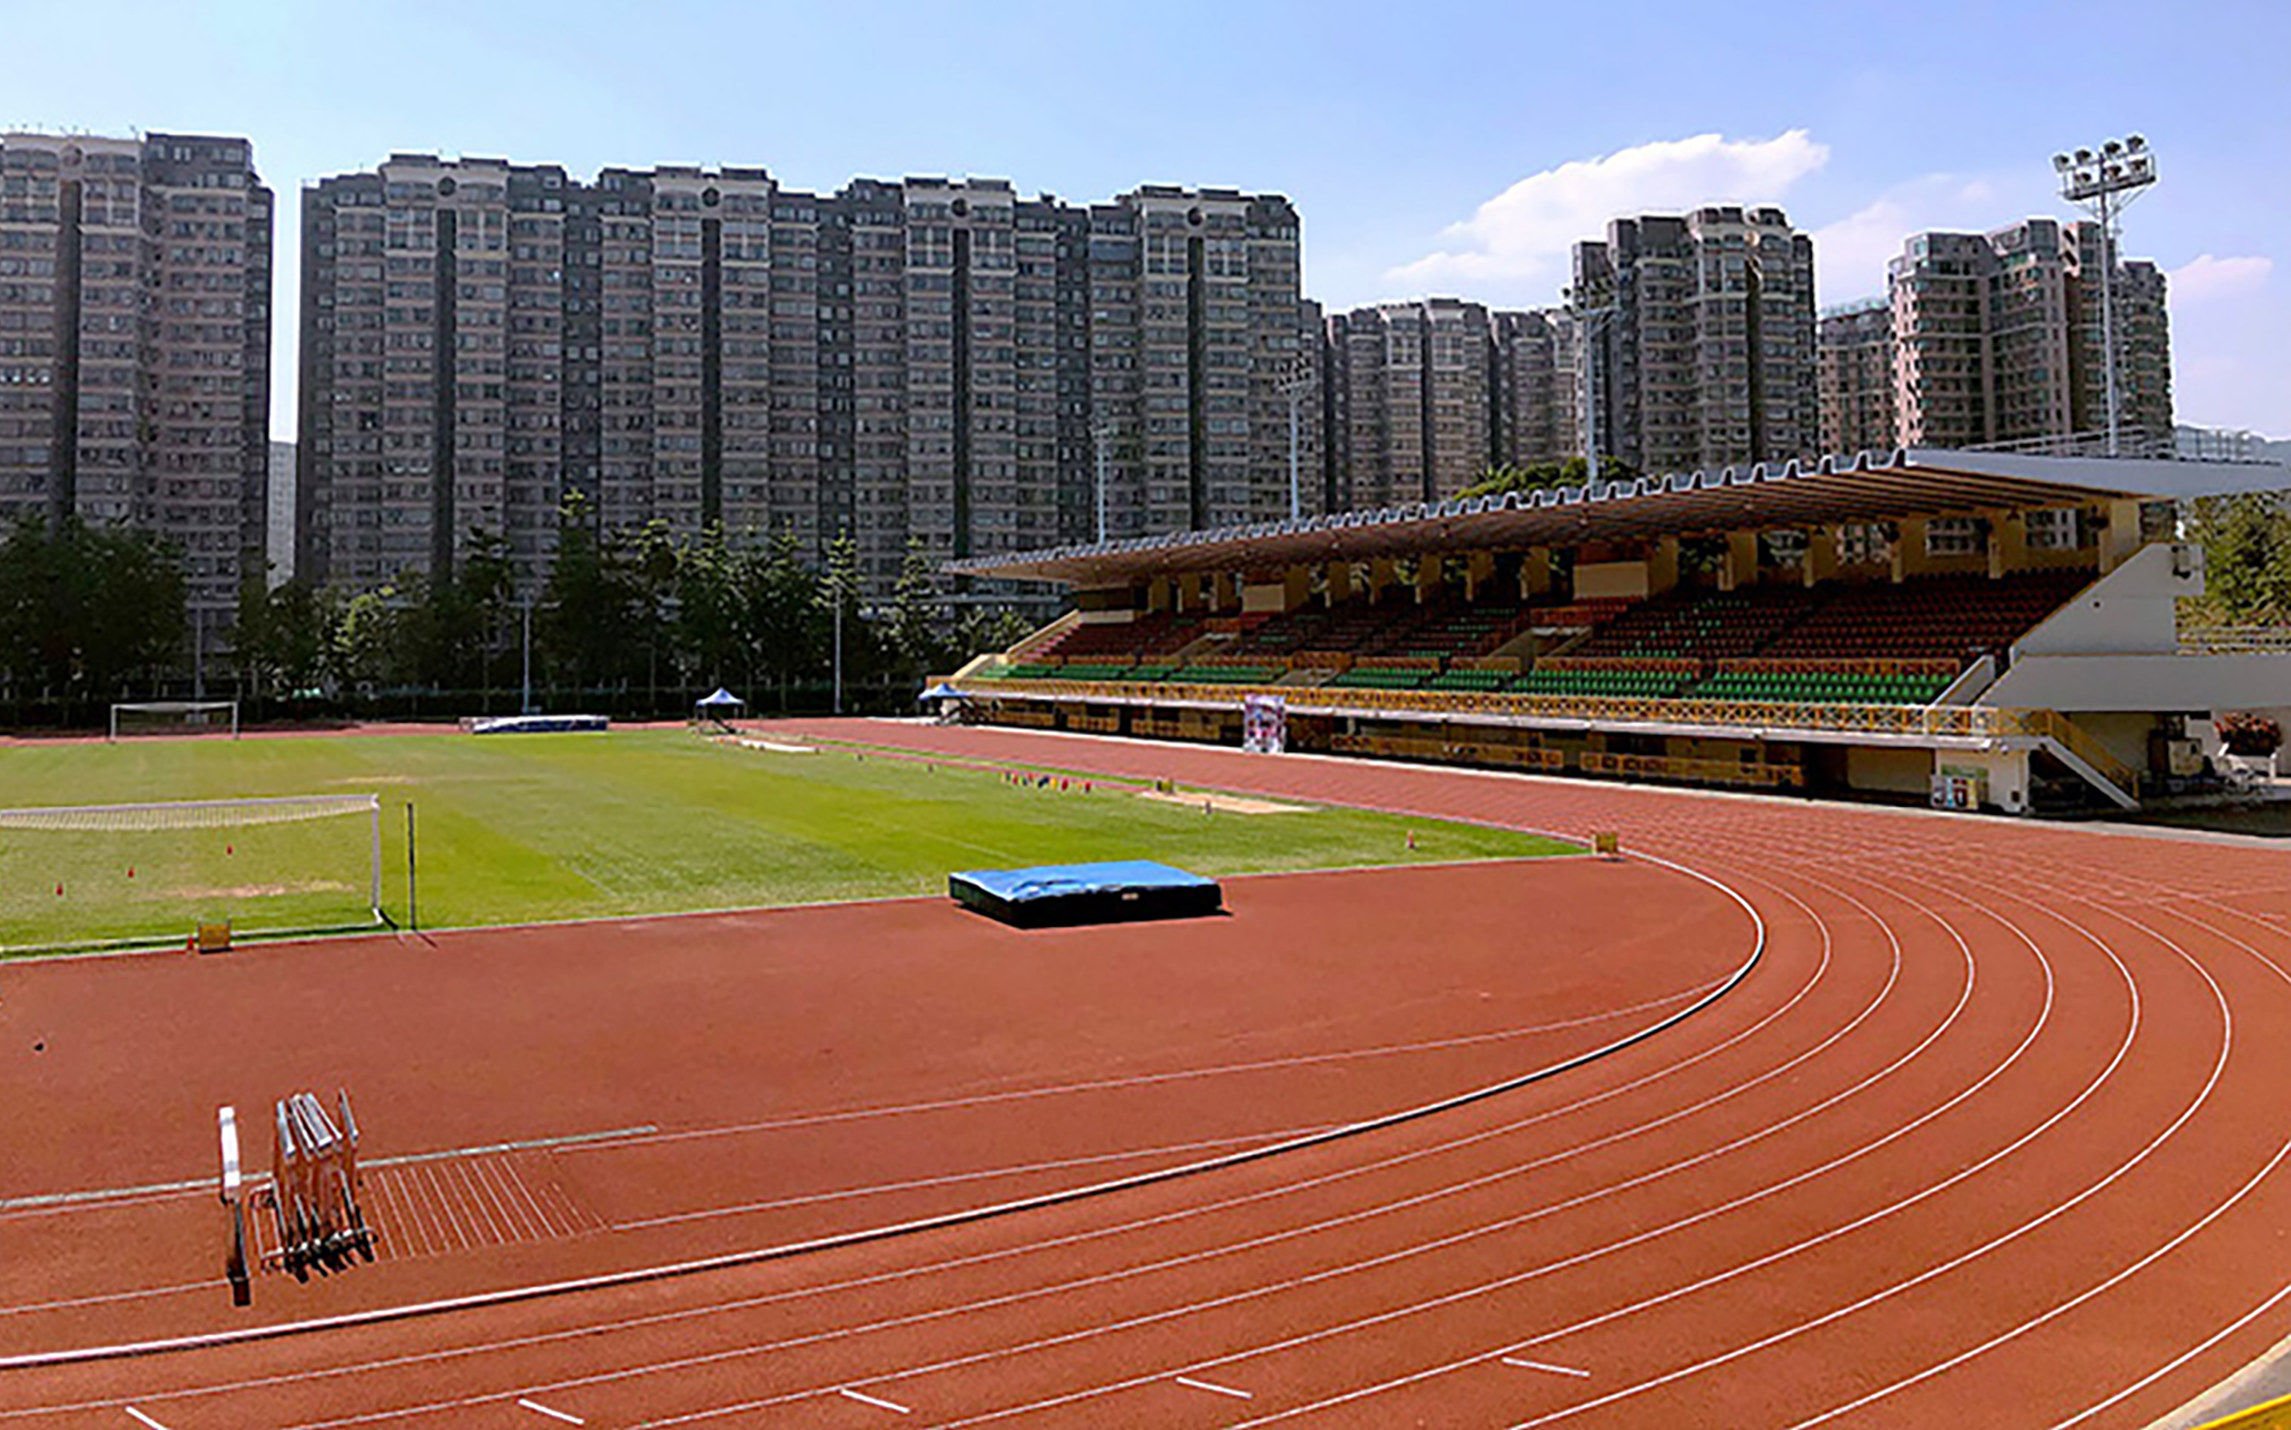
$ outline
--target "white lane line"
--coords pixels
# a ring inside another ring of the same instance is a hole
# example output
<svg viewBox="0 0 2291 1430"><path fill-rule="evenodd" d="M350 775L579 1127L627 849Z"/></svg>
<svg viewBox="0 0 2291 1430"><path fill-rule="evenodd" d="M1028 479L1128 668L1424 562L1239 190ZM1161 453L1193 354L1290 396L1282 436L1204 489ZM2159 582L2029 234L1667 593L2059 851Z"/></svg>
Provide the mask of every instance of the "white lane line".
<svg viewBox="0 0 2291 1430"><path fill-rule="evenodd" d="M548 1149L644 1137L661 1132L655 1123L554 1137L446 1149L430 1152L361 1159L362 1167L388 1167L514 1151ZM0 1212L139 1198L171 1196L206 1192L215 1185L215 1177L211 1174L194 1178L167 1182L5 1198L0 1198ZM267 1173L248 1177L249 1189L269 1182ZM1510 1029L1492 1036L1517 1036Z"/></svg>
<svg viewBox="0 0 2291 1430"><path fill-rule="evenodd" d="M1175 1376L1175 1383L1195 1389L1245 1400L1253 1400L1253 1393L1185 1376Z"/></svg>
<svg viewBox="0 0 2291 1430"><path fill-rule="evenodd" d="M126 1414L150 1430L169 1430L165 1425L131 1405L123 1407Z"/></svg>
<svg viewBox="0 0 2291 1430"><path fill-rule="evenodd" d="M1110 1230L1096 1230L1029 1245L1024 1251L1088 1242L1158 1224L1188 1220L1211 1212L1296 1194L1306 1188L1329 1185L1494 1139L1622 1096L1728 1052L1784 1018L1815 991L1832 963L1832 942L1827 924L1797 897L1777 887L1776 891L1806 912L1822 933L1822 957L1810 977L1780 1005L1715 1045L1634 1080L1503 1125L1429 1147L1396 1154L1380 1160L1222 1201L1196 1205ZM368 1365L222 1382L170 1391L174 1396L210 1396L258 1386L300 1382L378 1368L446 1360L480 1351L540 1344L645 1325L669 1323L833 1290L905 1280L922 1272L1007 1259L1019 1252L1007 1249L795 1292L783 1292L625 1321L600 1322L567 1330L505 1339L450 1351L407 1355ZM1216 1251L1191 1254L1052 1288L1060 1289L1121 1279L1142 1270L1176 1265L1299 1236L1308 1232L1359 1221L1521 1174L1548 1161L1563 1160L1612 1141L1622 1141L1739 1096L1814 1057L1850 1033L1886 999L1901 971L1900 948L1895 940L1893 970L1874 1001L1828 1038L1782 1065L1656 1121L1573 1148L1545 1160L1517 1165L1495 1174L1450 1185L1444 1189L1272 1235L1247 1239ZM555 1382L542 1389L572 1388L732 1360L788 1345L835 1338L850 1332L834 1331L792 1342L741 1346L728 1350L647 1363L621 1370ZM479 1395L307 1423L301 1430L348 1426L462 1408L485 1401ZM1042 1294L1032 1291L876 1323L865 1330L939 1319ZM679 1418L678 1422L727 1414L826 1393L826 1387L792 1396L722 1407ZM119 1405L117 1398L83 1401L51 1408L61 1410ZM1747 909L1749 905L1724 884L1715 885ZM1672 1170L1708 1160L1712 1153L1676 1165ZM1773 1135L1786 1123L1757 1135ZM12 1418L12 1413L0 1411L0 1421ZM1142 1384L1161 1377L1152 1375L1135 1383Z"/></svg>
<svg viewBox="0 0 2291 1430"><path fill-rule="evenodd" d="M855 1401L903 1415L912 1413L911 1408L848 1388L840 1388L838 1394Z"/></svg>
<svg viewBox="0 0 2291 1430"><path fill-rule="evenodd" d="M1574 1377L1589 1377L1590 1370L1506 1356L1499 1359L1503 1365Z"/></svg>
<svg viewBox="0 0 2291 1430"><path fill-rule="evenodd" d="M822 1202L851 1199L1098 1164L1306 1136L1333 1129L1337 1124L1317 1124L1308 1126L1011 1165L880 1184L861 1185L796 1196L666 1214L619 1223L619 1229L628 1230L705 1219L719 1218Z"/></svg>
<svg viewBox="0 0 2291 1430"><path fill-rule="evenodd" d="M520 1407L567 1424L579 1426L587 1423L581 1418L525 1398L520 1398L515 1402Z"/></svg>
<svg viewBox="0 0 2291 1430"><path fill-rule="evenodd" d="M1429 1052L1524 1038L1608 1021L1689 999L1726 981L1723 977L1639 1003L1565 1019L1421 1041L1386 1044L1047 1085L976 1095L791 1115L767 1120L665 1130L656 1128L628 1135L604 1134L555 1149L568 1153L607 1151L666 1142L719 1138L833 1123L963 1109L982 1105L1132 1088L1163 1083ZM205 1188L212 1179L185 1185Z"/></svg>

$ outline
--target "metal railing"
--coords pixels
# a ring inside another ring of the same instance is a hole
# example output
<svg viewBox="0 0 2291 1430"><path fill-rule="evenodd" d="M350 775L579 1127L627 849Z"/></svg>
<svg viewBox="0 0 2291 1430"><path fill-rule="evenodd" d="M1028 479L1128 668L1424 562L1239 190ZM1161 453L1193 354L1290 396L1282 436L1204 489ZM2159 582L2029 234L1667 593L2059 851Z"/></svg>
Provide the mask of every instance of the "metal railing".
<svg viewBox="0 0 2291 1430"><path fill-rule="evenodd" d="M2291 625L2258 625L2202 627L2182 627L2178 636L2179 653L2193 655L2274 654L2291 654Z"/></svg>
<svg viewBox="0 0 2291 1430"><path fill-rule="evenodd" d="M988 699L997 695L1122 703L1208 704L1238 708L1245 696L1280 695L1292 713L1364 713L1431 718L1476 715L1614 724L1641 723L1732 728L1763 732L1851 732L1919 738L1994 739L2015 736L2054 740L2128 793L2136 792L2137 774L2084 730L2053 710L1958 706L1922 706L1544 695L1508 693L1317 687L1313 688L1029 679L974 682L969 692Z"/></svg>
<svg viewBox="0 0 2291 1430"><path fill-rule="evenodd" d="M2109 434L2103 429L2060 434L2052 434L1976 445L1966 450L2007 454L2067 457L2106 457L2168 459L2179 456L2176 436L2171 433L2158 434L2138 426L2119 426L2115 453L2109 451Z"/></svg>

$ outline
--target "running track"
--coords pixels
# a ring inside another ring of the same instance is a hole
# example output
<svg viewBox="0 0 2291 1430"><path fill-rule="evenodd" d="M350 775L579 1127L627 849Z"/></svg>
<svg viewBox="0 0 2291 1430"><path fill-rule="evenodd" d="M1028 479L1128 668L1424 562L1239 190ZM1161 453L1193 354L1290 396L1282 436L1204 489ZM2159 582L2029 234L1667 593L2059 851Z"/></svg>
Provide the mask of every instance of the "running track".
<svg viewBox="0 0 2291 1430"><path fill-rule="evenodd" d="M1735 992L1679 1027L1558 1079L1362 1137L1132 1192L785 1261L362 1329L0 1377L0 1430L23 1426L646 1425L2146 1425L2235 1371L2291 1325L2291 1121L2281 1114L2291 1047L2291 857L2242 847L1382 765L987 731L821 721L813 734L1577 832L1601 829L1723 881L1756 908L1768 933L1763 958Z"/></svg>

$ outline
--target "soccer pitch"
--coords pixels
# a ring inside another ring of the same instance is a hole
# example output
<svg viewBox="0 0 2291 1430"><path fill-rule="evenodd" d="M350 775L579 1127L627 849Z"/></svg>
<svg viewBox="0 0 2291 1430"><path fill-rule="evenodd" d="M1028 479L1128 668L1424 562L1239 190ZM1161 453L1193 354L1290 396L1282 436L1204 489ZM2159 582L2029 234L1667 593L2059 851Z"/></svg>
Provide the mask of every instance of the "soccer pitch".
<svg viewBox="0 0 2291 1430"><path fill-rule="evenodd" d="M1514 832L1338 808L1212 814L1099 779L1093 791L1014 785L1000 773L832 748L797 755L707 742L680 730L638 730L603 734L470 737L458 734L28 745L0 749L0 808L379 793L382 905L393 921L406 922L406 804L417 810L419 923L426 928L715 909L941 892L953 870L1123 858L1154 858L1213 874L1577 853L1575 846ZM232 916L243 929L333 927L364 916L371 865L371 819L359 814L243 828L47 831L0 823L0 953L132 939L181 940L198 917Z"/></svg>

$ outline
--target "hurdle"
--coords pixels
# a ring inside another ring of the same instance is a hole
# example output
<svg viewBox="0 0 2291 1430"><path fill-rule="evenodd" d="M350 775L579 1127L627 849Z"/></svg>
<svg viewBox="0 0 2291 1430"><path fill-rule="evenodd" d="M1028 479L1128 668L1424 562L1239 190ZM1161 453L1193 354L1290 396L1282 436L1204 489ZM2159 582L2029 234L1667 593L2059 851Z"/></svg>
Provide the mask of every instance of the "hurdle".
<svg viewBox="0 0 2291 1430"><path fill-rule="evenodd" d="M232 1239L226 1263L226 1271L235 1305L244 1306L251 1302L251 1284L246 1257L245 1226L242 1203L242 1177L239 1134L234 1106L225 1105L217 1109L221 1164L219 1184L220 1200L231 1211Z"/></svg>
<svg viewBox="0 0 2291 1430"><path fill-rule="evenodd" d="M358 1156L359 1132L346 1091L337 1091L338 1125L315 1096L307 1091L293 1094L274 1105L273 1181L265 1193L277 1234L277 1250L265 1252L265 1259L298 1274L314 1265L338 1265L353 1250L372 1258L374 1235L364 1216Z"/></svg>

